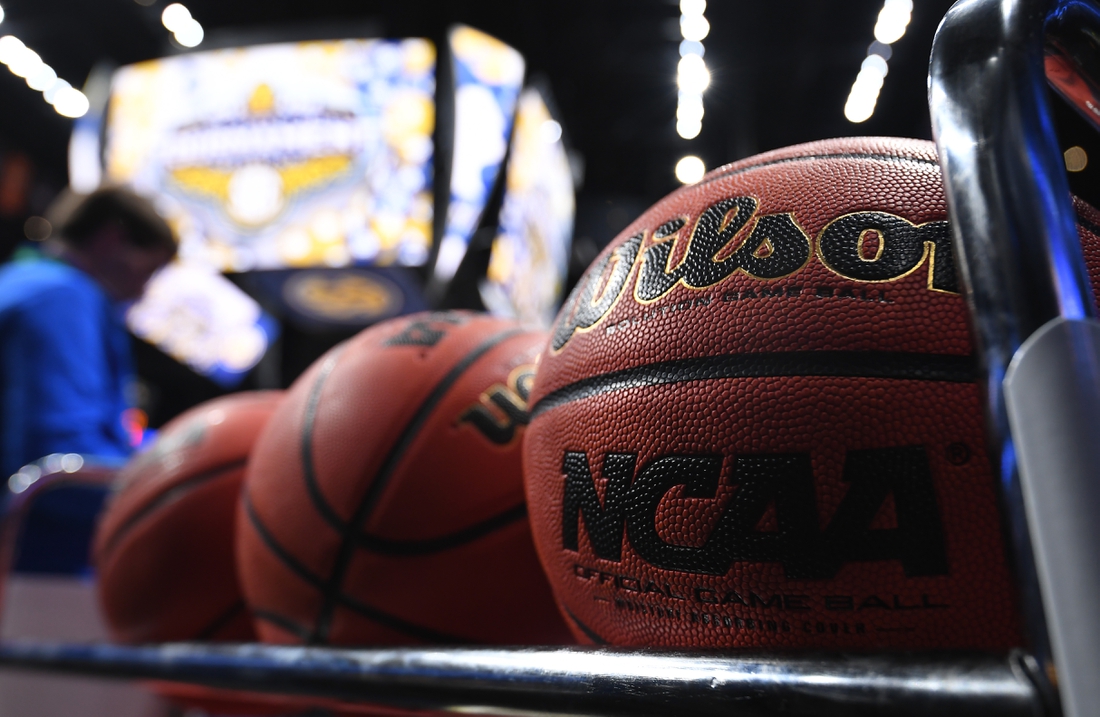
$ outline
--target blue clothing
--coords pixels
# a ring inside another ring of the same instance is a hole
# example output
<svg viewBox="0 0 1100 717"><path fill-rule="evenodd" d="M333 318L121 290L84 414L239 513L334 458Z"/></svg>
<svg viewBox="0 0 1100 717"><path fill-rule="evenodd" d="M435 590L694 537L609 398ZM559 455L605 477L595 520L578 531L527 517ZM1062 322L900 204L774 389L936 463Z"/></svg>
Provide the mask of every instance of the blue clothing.
<svg viewBox="0 0 1100 717"><path fill-rule="evenodd" d="M133 376L129 340L120 310L88 275L73 267L54 260L16 261L0 268L0 481L25 464L53 452L72 452L109 457L124 457L131 453L130 441L123 423L126 388Z"/></svg>

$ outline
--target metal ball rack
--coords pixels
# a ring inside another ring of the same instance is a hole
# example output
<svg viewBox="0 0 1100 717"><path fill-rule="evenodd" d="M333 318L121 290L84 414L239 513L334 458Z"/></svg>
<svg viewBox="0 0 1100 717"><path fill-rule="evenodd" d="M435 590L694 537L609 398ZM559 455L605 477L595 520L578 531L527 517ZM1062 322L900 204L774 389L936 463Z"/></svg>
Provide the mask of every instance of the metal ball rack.
<svg viewBox="0 0 1100 717"><path fill-rule="evenodd" d="M1100 324L1077 236L1074 210L1052 119L1044 62L1054 56L1071 68L1082 84L1100 92L1100 27L1100 8L1089 0L960 0L946 15L936 35L930 64L929 95L934 133L944 171L950 217L982 365L990 441L1027 629L1028 651L1000 654L679 652L598 648L456 648L342 649L256 645L172 644L132 647L103 644L0 643L0 668L167 682L338 703L489 714L618 715L1090 715L1100 699L1100 617L1094 600L1100 589ZM22 512L40 493L69 481L102 485L108 474L91 466L69 473L55 466L8 505L5 545L13 545ZM1100 129L1100 106L1085 105L1081 112ZM0 556L4 571L13 564L10 552Z"/></svg>

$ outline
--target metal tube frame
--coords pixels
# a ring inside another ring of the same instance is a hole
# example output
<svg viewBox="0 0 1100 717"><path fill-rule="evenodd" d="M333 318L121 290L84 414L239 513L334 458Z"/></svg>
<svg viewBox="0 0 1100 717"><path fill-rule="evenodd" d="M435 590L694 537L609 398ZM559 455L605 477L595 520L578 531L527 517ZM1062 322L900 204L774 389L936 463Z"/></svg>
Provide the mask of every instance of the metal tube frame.
<svg viewBox="0 0 1100 717"><path fill-rule="evenodd" d="M1001 483L1004 512L1011 538L1030 647L1049 679L1042 692L1053 703L1057 683L1068 715L1090 714L1097 695L1088 688L1100 663L1100 614L1083 606L1092 595L1067 595L1073 585L1090 585L1100 579L1100 563L1090 525L1100 525L1100 491L1096 490L1097 428L1080 420L1100 407L1100 364L1096 359L1096 307L1078 237L1074 209L1048 101L1044 53L1069 33L1100 29L1095 8L1082 0L959 0L946 15L935 37L930 65L929 104L947 192L949 213L984 373L991 460ZM1062 390L1056 402L1038 384ZM1050 426L1067 427L1068 435L1051 437ZM1048 346L1045 353L1033 350L1039 341Z"/></svg>
<svg viewBox="0 0 1100 717"><path fill-rule="evenodd" d="M1043 46L1086 23L1100 31L1100 13L1082 0L962 0L947 14L934 43L929 82L934 130L944 168L949 207L978 346L983 361L993 459L1000 479L1034 657L1025 654L829 655L695 653L597 648L419 648L374 650L177 644L143 647L14 643L0 644L0 667L132 679L161 680L221 689L403 707L504 714L666 715L670 714L819 715L1037 715L1057 712L1052 652L1064 635L1048 633L1044 611L1023 487L1039 478L1021 470L1016 448L1026 442L1026 425L1010 423L1003 380L1029 338L1055 321L1093 322L1096 311L1076 232L1073 210L1045 95ZM1094 665L1058 664L1062 676ZM1092 367L1086 360L1073 368L1088 373ZM1100 376L1084 376L1100 386Z"/></svg>

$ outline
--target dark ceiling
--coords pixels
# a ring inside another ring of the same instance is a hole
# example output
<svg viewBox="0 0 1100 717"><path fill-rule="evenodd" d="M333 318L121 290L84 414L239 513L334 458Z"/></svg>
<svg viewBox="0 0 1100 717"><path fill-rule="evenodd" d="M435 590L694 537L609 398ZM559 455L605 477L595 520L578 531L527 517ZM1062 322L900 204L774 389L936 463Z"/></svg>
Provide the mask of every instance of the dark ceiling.
<svg viewBox="0 0 1100 717"><path fill-rule="evenodd" d="M679 6L667 0L402 0L395 2L328 0L186 0L185 4L205 27L211 43L232 42L234 36L269 39L362 34L365 29L386 36L440 36L449 24L461 21L500 37L525 53L531 73L545 76L554 92L571 145L584 157L586 170L581 206L614 197L642 207L678 186L672 171L677 158L688 153L700 155L710 167L761 151L803 141L842 135L873 134L930 137L924 83L932 35L951 0L918 0L908 34L897 43L876 113L862 125L851 124L841 114L847 93L865 55L881 0L711 0L706 13L712 28L705 42L713 81L705 97L707 112L700 137L687 142L674 133ZM0 34L15 33L67 79L78 86L98 59L123 64L176 52L158 18L166 0L146 6L131 0L9 0ZM0 143L30 153L43 175L63 184L69 121L60 117L18 78L0 70Z"/></svg>

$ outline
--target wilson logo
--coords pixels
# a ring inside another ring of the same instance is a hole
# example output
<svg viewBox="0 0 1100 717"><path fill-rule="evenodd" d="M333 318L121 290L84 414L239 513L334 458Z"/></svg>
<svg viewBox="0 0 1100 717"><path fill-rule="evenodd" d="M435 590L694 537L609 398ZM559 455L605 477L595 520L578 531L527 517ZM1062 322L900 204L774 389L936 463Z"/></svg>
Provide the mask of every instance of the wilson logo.
<svg viewBox="0 0 1100 717"><path fill-rule="evenodd" d="M565 452L563 461L564 487L561 541L565 550L578 552L581 520L595 556L611 562L621 562L624 534L634 552L654 567L686 573L725 575L735 562L780 562L788 579L825 579L833 577L845 563L857 561L898 560L909 577L947 574L948 570L945 542L926 451L920 446L849 451L841 478L849 487L827 526L821 529L809 453L740 455L733 458L731 482L736 488L710 533L697 545L672 544L661 537L656 526L658 507L671 489L682 486L684 498L716 499L724 460L720 455L670 455L657 458L636 471L637 454L608 452L603 459L604 498L601 502L586 452ZM893 498L897 527L873 528L874 521L889 496ZM772 509L775 523L767 529L761 527Z"/></svg>
<svg viewBox="0 0 1100 717"><path fill-rule="evenodd" d="M633 293L634 301L644 304L660 299L679 285L696 290L713 287L738 272L765 281L787 277L805 268L814 254L828 270L848 280L867 283L896 281L927 264L929 290L956 293L958 288L949 227L946 220L917 225L902 217L885 212L869 211L846 214L827 223L813 242L790 213L758 215L758 201L751 197L734 197L718 201L703 212L690 230L687 218L672 218L650 233L644 231L627 239L585 273L558 316L551 342L553 350L560 351L577 330L589 329L607 315L626 287L635 262L641 258Z"/></svg>
<svg viewBox="0 0 1100 717"><path fill-rule="evenodd" d="M495 444L505 445L511 442L519 426L527 425L529 421L528 406L528 398L534 381L536 367L532 365L523 365L513 370L504 384L494 384L480 395L479 401L465 410L458 419L459 424L468 423L484 437Z"/></svg>

